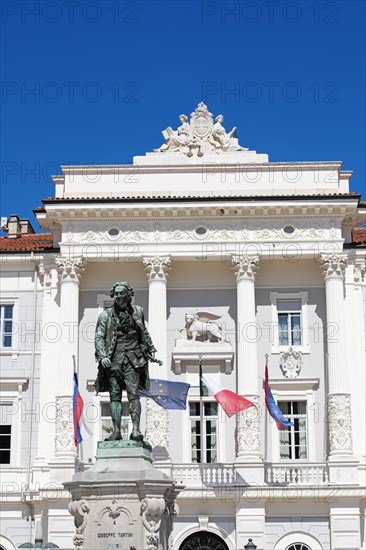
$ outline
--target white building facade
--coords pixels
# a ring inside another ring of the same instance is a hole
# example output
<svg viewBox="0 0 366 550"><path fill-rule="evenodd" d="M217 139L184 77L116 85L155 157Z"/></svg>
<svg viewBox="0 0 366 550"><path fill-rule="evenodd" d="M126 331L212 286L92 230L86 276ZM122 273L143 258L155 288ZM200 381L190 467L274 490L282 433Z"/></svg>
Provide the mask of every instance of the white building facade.
<svg viewBox="0 0 366 550"><path fill-rule="evenodd" d="M357 227L365 222L365 205L349 188L351 172L341 170L341 162L271 163L266 155L240 147L234 131L226 133L219 117L215 121L202 103L176 132L169 128L164 132L165 144L157 151L135 158L132 165L62 167L63 175L54 177L55 195L34 211L41 226L51 233L34 236L15 215L8 224L8 236L0 239L2 269L0 301L1 311L1 483L2 501L0 547L9 550L34 539L36 524L43 540L71 550L75 526L67 509L70 497L61 485L78 469L87 468L94 462L97 442L110 433L108 394L95 395L93 385L97 369L94 357L94 331L98 314L112 302L108 291L116 281L129 281L135 290L135 303L142 305L162 366L150 365L150 377L190 383L186 411L167 411L144 399L143 429L153 448L155 465L182 485L171 543L172 550L210 548L220 550L244 548L250 537L261 550L366 550L365 504L366 470L365 347L365 241ZM219 385L252 400L258 405L228 419L208 391L200 401L198 365L201 358L204 373ZM75 450L72 417L73 355L79 372L79 387L85 403L84 417L94 435ZM264 399L264 372L267 355L271 391L292 427L280 431L266 411ZM223 337L192 336L188 323L194 318L220 329ZM128 412L124 412L125 437L129 437Z"/></svg>

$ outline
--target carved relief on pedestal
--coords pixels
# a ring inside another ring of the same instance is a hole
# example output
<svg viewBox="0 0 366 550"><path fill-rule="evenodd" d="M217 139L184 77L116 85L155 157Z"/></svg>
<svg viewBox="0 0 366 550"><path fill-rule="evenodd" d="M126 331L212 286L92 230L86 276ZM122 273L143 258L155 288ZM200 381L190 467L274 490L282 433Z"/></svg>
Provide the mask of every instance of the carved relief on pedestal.
<svg viewBox="0 0 366 550"><path fill-rule="evenodd" d="M256 454L260 454L260 411L258 405L254 407L251 407L242 411L237 415L238 419L237 424L237 432L238 454L255 452ZM252 396L250 400L257 405L257 401L257 398Z"/></svg>
<svg viewBox="0 0 366 550"><path fill-rule="evenodd" d="M74 432L72 406L72 397L60 397L56 396L56 413L55 446L56 452L75 452L75 447L73 438L74 436Z"/></svg>
<svg viewBox="0 0 366 550"><path fill-rule="evenodd" d="M300 351L296 351L290 346L287 350L280 353L280 367L284 376L288 378L296 378L300 373L302 366L302 354Z"/></svg>
<svg viewBox="0 0 366 550"><path fill-rule="evenodd" d="M168 256L155 256L153 257L149 257L143 258L143 262L144 266L149 278L149 282L157 280L162 280L166 282L171 266L171 258Z"/></svg>
<svg viewBox="0 0 366 550"><path fill-rule="evenodd" d="M344 279L344 275L347 263L348 258L346 254L340 254L335 253L327 255L321 255L318 261L321 269L322 269L325 279L330 278L339 278Z"/></svg>
<svg viewBox="0 0 366 550"><path fill-rule="evenodd" d="M350 395L346 394L336 394L328 396L328 416L329 428L330 452L345 451L352 451L352 425L351 410Z"/></svg>
<svg viewBox="0 0 366 550"><path fill-rule="evenodd" d="M88 522L90 507L89 503L85 500L76 500L69 503L68 507L70 514L74 516L74 522L76 529L76 533L73 539L74 545L76 550L83 550L84 537L83 534L84 531Z"/></svg>
<svg viewBox="0 0 366 550"><path fill-rule="evenodd" d="M79 283L83 272L85 268L85 262L83 258L60 257L55 259L61 279L61 282L72 282Z"/></svg>
<svg viewBox="0 0 366 550"><path fill-rule="evenodd" d="M259 256L248 256L244 255L242 256L232 255L232 267L234 271L237 281L238 282L243 279L246 280L250 280L254 282L256 274L259 268Z"/></svg>
<svg viewBox="0 0 366 550"><path fill-rule="evenodd" d="M146 401L146 441L151 445L153 449L157 447L163 448L167 455L169 426L169 420L168 411L156 404L153 400L148 398Z"/></svg>
<svg viewBox="0 0 366 550"><path fill-rule="evenodd" d="M165 513L166 503L164 498L144 498L141 503L141 513L143 526L145 527L146 533L147 550L157 550L159 547L159 530L163 514Z"/></svg>

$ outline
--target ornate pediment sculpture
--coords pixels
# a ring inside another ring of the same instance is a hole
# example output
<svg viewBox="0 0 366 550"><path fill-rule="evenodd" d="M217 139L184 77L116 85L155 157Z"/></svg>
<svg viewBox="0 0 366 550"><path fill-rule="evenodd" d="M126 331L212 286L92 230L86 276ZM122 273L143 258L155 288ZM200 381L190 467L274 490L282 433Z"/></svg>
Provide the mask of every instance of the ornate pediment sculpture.
<svg viewBox="0 0 366 550"><path fill-rule="evenodd" d="M222 124L224 117L220 113L215 119L215 124L213 121L213 115L208 110L207 106L201 101L195 110L190 116L190 122L188 122L188 117L182 113L179 117L181 124L175 131L170 126L163 131L165 142L161 147L155 150L155 152L163 153L168 152L177 152L182 153L189 157L194 156L200 157L209 152L224 153L222 152L244 151L249 150L240 146L237 139L235 126L228 134Z"/></svg>

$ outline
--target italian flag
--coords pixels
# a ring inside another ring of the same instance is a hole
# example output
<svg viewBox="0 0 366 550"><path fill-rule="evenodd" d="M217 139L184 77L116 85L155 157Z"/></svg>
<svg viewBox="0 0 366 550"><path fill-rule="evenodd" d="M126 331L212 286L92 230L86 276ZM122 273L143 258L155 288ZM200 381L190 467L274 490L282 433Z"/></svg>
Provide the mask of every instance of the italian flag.
<svg viewBox="0 0 366 550"><path fill-rule="evenodd" d="M213 395L216 400L223 408L228 417L230 417L237 413L250 407L256 406L256 405L243 397L235 393L230 390L222 388L213 381L206 376L202 375L202 380L207 388Z"/></svg>

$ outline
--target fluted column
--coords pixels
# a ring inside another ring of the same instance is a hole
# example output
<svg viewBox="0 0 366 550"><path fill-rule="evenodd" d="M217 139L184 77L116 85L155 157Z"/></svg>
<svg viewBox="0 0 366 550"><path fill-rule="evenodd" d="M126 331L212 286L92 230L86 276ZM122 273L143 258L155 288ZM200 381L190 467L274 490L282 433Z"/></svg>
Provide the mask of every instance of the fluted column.
<svg viewBox="0 0 366 550"><path fill-rule="evenodd" d="M352 423L350 394L348 376L347 358L345 336L344 279L345 270L347 263L347 255L343 254L320 255L319 263L325 279L327 324L328 380L328 414L329 436L330 457L352 456Z"/></svg>
<svg viewBox="0 0 366 550"><path fill-rule="evenodd" d="M150 335L157 350L156 357L163 361L163 365L159 366L155 363L150 363L150 378L156 378L167 379L169 370L167 354L167 298L166 293L167 279L171 266L171 260L169 256L154 256L143 258L144 267L147 273L149 284L149 317L148 322ZM160 407L151 399L147 399L146 420L146 439L153 446L155 458L160 459L168 459L169 434L168 411Z"/></svg>
<svg viewBox="0 0 366 550"><path fill-rule="evenodd" d="M61 257L56 259L60 278L61 336L59 351L59 358L57 378L56 413L55 455L68 456L76 454L73 440L72 398L73 386L73 354L78 361L78 338L79 316L79 285L84 266L84 262L82 258Z"/></svg>
<svg viewBox="0 0 366 550"><path fill-rule="evenodd" d="M258 404L257 342L257 330L255 318L255 278L259 265L259 256L232 256L232 266L236 276L237 288L237 393ZM260 416L258 407L252 407L241 412L237 416L237 461L241 462L249 459L256 460L261 456L259 424Z"/></svg>

